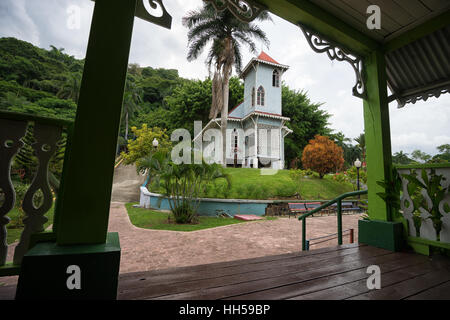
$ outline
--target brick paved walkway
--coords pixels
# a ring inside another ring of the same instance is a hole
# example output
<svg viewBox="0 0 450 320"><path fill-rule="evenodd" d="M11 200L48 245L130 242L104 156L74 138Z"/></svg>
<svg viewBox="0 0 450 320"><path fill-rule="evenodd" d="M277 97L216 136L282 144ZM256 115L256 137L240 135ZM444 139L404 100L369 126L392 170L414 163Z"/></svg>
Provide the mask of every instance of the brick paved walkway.
<svg viewBox="0 0 450 320"><path fill-rule="evenodd" d="M112 202L111 206L109 231L118 231L122 250L120 272L124 273L203 264L294 252L301 250L301 222L293 218L279 218L275 220L255 221L190 232L184 232L142 229L132 226L123 203ZM311 238L336 233L336 217L332 216L307 218L307 238ZM355 241L357 241L357 222L361 216L358 215L344 215L343 220L343 229L355 228ZM311 249L328 246L337 245L337 239L331 241L312 246ZM344 243L348 243L349 239L347 235L344 239Z"/></svg>
<svg viewBox="0 0 450 320"><path fill-rule="evenodd" d="M132 225L125 208L124 203L112 202L109 223L109 231L119 232L120 243L122 251L120 273L125 273L204 264L295 252L301 250L301 222L294 218L279 218L275 220L254 221L191 232L185 232L143 229ZM310 217L307 221L307 238L318 237L336 232L336 216L327 216L325 217ZM343 215L343 229L355 228L355 242L357 242L357 225L360 215ZM0 279L0 285L15 285L18 277L5 277ZM312 249L337 245L337 239L310 247ZM343 243L348 243L349 239L346 235ZM13 249L10 247L11 259Z"/></svg>

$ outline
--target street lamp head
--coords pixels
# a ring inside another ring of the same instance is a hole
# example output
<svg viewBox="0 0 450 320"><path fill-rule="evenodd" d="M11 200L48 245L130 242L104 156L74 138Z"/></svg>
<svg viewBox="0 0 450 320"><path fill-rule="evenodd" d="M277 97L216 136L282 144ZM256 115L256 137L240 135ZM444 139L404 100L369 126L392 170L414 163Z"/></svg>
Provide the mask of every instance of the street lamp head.
<svg viewBox="0 0 450 320"><path fill-rule="evenodd" d="M354 163L354 164L356 168L361 168L362 163L361 162L358 158Z"/></svg>
<svg viewBox="0 0 450 320"><path fill-rule="evenodd" d="M158 147L159 143L157 139L155 137L154 140L152 142L153 147L156 147L154 148Z"/></svg>

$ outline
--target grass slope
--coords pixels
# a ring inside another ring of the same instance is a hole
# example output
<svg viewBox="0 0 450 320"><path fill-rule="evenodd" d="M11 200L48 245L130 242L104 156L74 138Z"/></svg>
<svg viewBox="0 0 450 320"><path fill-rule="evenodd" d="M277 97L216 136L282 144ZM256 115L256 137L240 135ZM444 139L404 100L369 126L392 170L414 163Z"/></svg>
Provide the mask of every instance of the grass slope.
<svg viewBox="0 0 450 320"><path fill-rule="evenodd" d="M254 199L294 199L297 192L303 199L328 200L347 192L353 191L353 186L349 183L343 183L333 180L326 176L322 179L314 178L306 178L296 179L292 177L289 170L280 170L274 175L261 175L261 170L248 168L226 168L226 172L231 176L231 190L227 190L225 181L217 181L216 184L210 184L207 189L205 196L217 198Z"/></svg>

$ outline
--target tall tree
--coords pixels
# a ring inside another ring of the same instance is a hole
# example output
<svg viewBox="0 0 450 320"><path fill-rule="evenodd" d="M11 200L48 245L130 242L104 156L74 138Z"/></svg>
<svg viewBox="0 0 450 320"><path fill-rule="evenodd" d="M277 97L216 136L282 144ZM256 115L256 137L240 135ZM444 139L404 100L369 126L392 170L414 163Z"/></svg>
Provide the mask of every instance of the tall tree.
<svg viewBox="0 0 450 320"><path fill-rule="evenodd" d="M232 72L233 65L238 73L242 66L242 57L241 50L242 44L246 45L252 53L256 53L256 45L253 39L261 40L267 47L269 42L264 31L263 31L256 25L252 23L245 23L236 18L228 9L217 13L212 5L208 3L204 3L203 7L198 10L189 12L183 19L183 25L189 28L188 37L189 50L188 53L188 61L192 61L198 58L207 44L212 42L206 61L209 71L214 65L214 73L212 85L212 101L209 118L216 118L219 112L221 113L221 128L223 140L223 165L226 166L226 133L228 113L229 87L229 82ZM259 21L270 20L269 12L263 11L258 17Z"/></svg>
<svg viewBox="0 0 450 320"><path fill-rule="evenodd" d="M437 147L437 148L440 153L434 156L433 157L431 162L439 163L446 162L450 162L450 144L444 144Z"/></svg>
<svg viewBox="0 0 450 320"><path fill-rule="evenodd" d="M69 73L66 78L66 80L57 94L58 99L59 98L67 99L71 99L76 103L78 103L79 93L81 84L81 80L82 76L81 73L75 72L73 73Z"/></svg>
<svg viewBox="0 0 450 320"><path fill-rule="evenodd" d="M63 53L65 49L63 48L58 48L53 45L50 45L51 51L50 49L49 55L54 58L57 59L58 59L65 53Z"/></svg>
<svg viewBox="0 0 450 320"><path fill-rule="evenodd" d="M444 144L437 147L437 149L438 149L440 153L446 154L450 154L450 144Z"/></svg>
<svg viewBox="0 0 450 320"><path fill-rule="evenodd" d="M133 78L129 77L128 76L126 84L123 101L122 116L125 122L125 140L128 140L129 122L130 115L134 116L135 112L139 110L139 103L142 102L142 89L137 86Z"/></svg>
<svg viewBox="0 0 450 320"><path fill-rule="evenodd" d="M392 162L396 164L400 164L405 165L410 164L412 161L413 160L409 158L407 153L404 153L404 152L400 150L400 151L393 154L392 158Z"/></svg>
<svg viewBox="0 0 450 320"><path fill-rule="evenodd" d="M338 146L331 140L328 137L316 135L314 139L310 140L309 144L304 148L302 158L303 167L318 172L321 179L326 173L335 172L341 169L344 163L343 152L342 148Z"/></svg>
<svg viewBox="0 0 450 320"><path fill-rule="evenodd" d="M419 150L414 150L411 154L412 158L417 161L423 163L425 163L432 159L431 155L428 154Z"/></svg>
<svg viewBox="0 0 450 320"><path fill-rule="evenodd" d="M344 162L345 167L351 167L353 166L356 159L360 159L362 158L362 154L360 148L357 146L352 145L351 142L352 142L350 138L345 137L344 133L340 132L336 132L338 133L333 133L329 135L329 138L334 141L337 145L343 149L343 151L345 163Z"/></svg>
<svg viewBox="0 0 450 320"><path fill-rule="evenodd" d="M285 160L291 168L301 166L301 159L303 150L311 138L312 140L316 134L325 135L329 135L331 131L327 128L329 115L326 111L320 109L322 103L312 103L308 97L306 91L300 91L291 89L283 83L282 88L282 105L283 115L292 119L286 125L294 132L285 137Z"/></svg>
<svg viewBox="0 0 450 320"><path fill-rule="evenodd" d="M362 159L364 164L366 163L366 149L365 138L365 134L363 133L358 136L358 137L354 139L355 143L356 141L357 143L362 155Z"/></svg>

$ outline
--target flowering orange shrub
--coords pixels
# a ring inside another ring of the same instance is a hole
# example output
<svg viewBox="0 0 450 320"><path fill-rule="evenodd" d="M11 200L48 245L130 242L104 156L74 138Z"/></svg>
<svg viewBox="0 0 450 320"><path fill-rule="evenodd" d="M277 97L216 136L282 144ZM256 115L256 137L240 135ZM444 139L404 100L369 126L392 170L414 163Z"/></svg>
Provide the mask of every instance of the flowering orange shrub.
<svg viewBox="0 0 450 320"><path fill-rule="evenodd" d="M310 169L319 173L321 179L327 173L340 171L339 170L343 167L344 161L342 148L338 146L332 141L328 137L316 135L314 139L310 140L308 145L304 148L302 156L302 161L304 169Z"/></svg>

